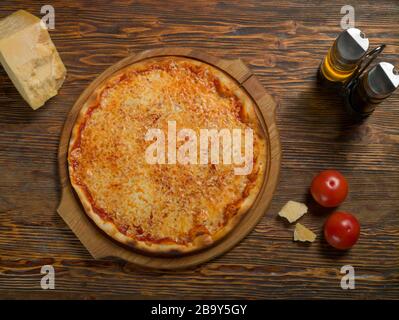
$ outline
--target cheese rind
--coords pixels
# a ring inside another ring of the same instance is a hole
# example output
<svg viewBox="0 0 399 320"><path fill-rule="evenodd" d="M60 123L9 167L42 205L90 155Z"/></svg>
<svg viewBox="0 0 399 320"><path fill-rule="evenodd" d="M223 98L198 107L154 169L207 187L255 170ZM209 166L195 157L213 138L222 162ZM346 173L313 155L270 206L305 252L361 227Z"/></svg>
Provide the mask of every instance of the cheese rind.
<svg viewBox="0 0 399 320"><path fill-rule="evenodd" d="M45 26L40 19L23 10L20 10L1 20L0 21L0 61L11 80L19 92L32 108L36 109L42 106L47 100L56 95L64 80L66 75L66 70Z"/></svg>
<svg viewBox="0 0 399 320"><path fill-rule="evenodd" d="M306 213L308 209L306 205L305 204L289 200L280 211L278 214L282 217L286 218L290 223L292 223L296 221L300 218Z"/></svg>

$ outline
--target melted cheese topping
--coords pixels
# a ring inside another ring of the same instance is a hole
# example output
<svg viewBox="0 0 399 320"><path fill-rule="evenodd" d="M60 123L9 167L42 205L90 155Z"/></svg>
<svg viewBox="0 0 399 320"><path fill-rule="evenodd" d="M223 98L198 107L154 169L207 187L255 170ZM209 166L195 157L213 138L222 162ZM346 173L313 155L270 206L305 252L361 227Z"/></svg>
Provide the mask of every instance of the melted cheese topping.
<svg viewBox="0 0 399 320"><path fill-rule="evenodd" d="M97 103L89 108L80 125L79 135L70 152L69 159L72 169L70 174L73 182L84 187L93 207L104 220L111 221L122 233L135 240L156 243L189 245L198 235L211 235L221 230L236 213L243 199L247 197L259 169L255 161L253 173L247 177L233 174L235 165L165 164L147 164L144 151L154 141L145 141L144 136L149 128L160 128L167 135L168 121L176 121L177 129L188 128L193 129L199 138L199 130L205 128L224 129L245 129L253 126L241 120L242 105L238 98L215 77L218 71L204 64L181 58L163 58L138 67L132 67L124 71L123 75L111 80L100 93ZM256 161L256 150L260 147L259 139L254 130L254 152Z"/></svg>

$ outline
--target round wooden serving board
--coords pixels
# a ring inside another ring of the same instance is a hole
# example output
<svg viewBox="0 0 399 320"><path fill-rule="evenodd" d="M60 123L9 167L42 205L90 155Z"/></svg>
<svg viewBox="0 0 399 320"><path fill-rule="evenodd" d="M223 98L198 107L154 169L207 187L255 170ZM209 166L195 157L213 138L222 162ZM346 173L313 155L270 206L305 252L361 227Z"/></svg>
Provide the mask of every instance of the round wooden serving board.
<svg viewBox="0 0 399 320"><path fill-rule="evenodd" d="M62 198L57 211L95 259L110 257L120 258L140 266L161 269L175 269L189 267L202 263L222 254L230 249L245 237L256 225L268 208L278 181L281 158L281 150L279 136L275 120L276 105L273 99L265 90L255 76L241 60L228 60L215 57L200 51L186 48L166 48L144 51L126 58L107 69L84 90L69 113L65 122L61 136L58 154L59 170L62 188ZM240 86L251 96L257 106L257 114L265 134L267 150L267 165L263 185L259 194L253 205L240 222L227 236L213 246L201 251L190 254L174 257L158 257L141 254L118 243L109 237L96 226L85 213L77 196L74 192L69 180L67 161L67 154L71 131L80 110L95 89L116 72L125 67L148 58L159 57L163 56L177 56L191 58L207 63L223 71L235 79Z"/></svg>

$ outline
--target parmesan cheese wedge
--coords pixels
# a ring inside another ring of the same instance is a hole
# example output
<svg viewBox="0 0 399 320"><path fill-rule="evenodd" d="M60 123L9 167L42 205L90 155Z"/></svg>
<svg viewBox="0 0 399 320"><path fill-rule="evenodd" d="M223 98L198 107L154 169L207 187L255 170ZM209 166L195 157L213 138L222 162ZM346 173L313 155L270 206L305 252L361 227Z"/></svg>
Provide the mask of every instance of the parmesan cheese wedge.
<svg viewBox="0 0 399 320"><path fill-rule="evenodd" d="M57 94L65 78L66 70L45 26L43 22L37 17L23 10L20 10L1 20L0 21L0 62L16 88L29 105L34 109L41 107L46 101Z"/></svg>
<svg viewBox="0 0 399 320"><path fill-rule="evenodd" d="M296 221L300 218L306 213L308 209L306 205L305 204L289 200L280 211L278 214L282 217L286 218L290 223L292 223Z"/></svg>
<svg viewBox="0 0 399 320"><path fill-rule="evenodd" d="M316 234L301 224L299 223L297 223L295 227L294 234L294 241L309 242L314 242L316 238Z"/></svg>

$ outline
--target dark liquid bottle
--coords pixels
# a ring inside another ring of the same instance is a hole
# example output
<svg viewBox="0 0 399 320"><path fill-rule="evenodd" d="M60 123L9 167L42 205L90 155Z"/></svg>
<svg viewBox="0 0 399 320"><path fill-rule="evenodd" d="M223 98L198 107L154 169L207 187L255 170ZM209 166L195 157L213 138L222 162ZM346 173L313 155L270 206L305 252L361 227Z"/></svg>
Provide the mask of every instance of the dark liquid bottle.
<svg viewBox="0 0 399 320"><path fill-rule="evenodd" d="M349 93L346 98L346 106L349 112L356 118L361 119L367 117L375 110L376 106L393 93L399 85L399 74L392 64L385 62L380 62L354 82L351 88L349 88Z"/></svg>

